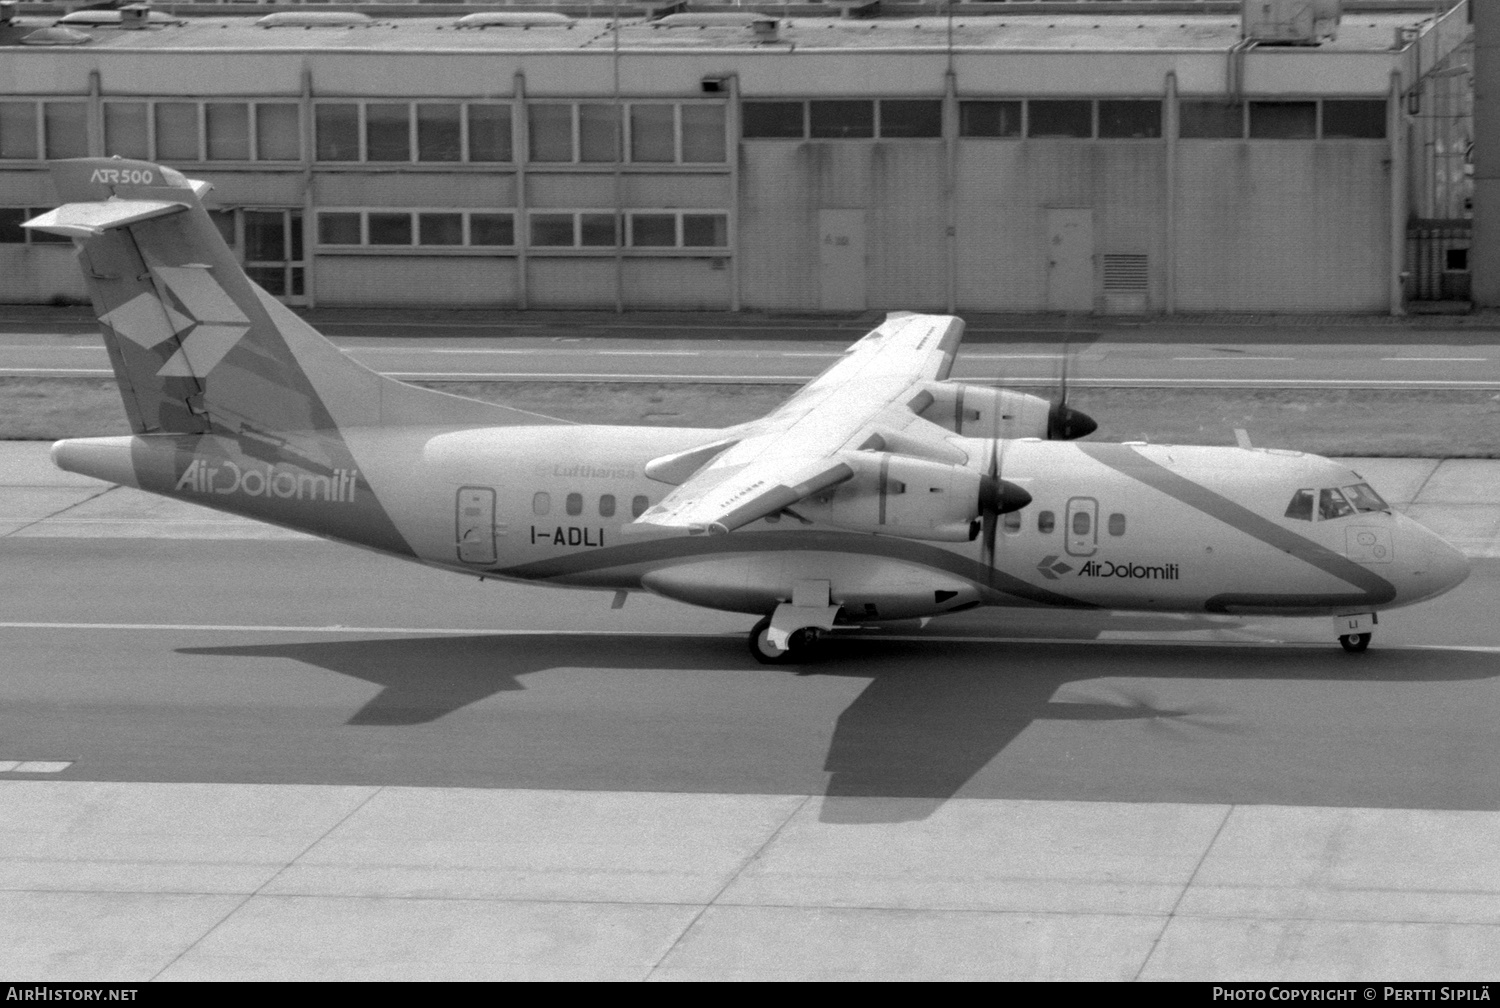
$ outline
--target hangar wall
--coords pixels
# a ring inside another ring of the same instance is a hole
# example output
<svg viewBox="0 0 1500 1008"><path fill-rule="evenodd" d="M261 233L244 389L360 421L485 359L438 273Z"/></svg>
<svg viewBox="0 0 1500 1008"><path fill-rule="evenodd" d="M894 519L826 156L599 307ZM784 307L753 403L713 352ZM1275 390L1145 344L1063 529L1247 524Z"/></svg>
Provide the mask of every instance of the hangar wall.
<svg viewBox="0 0 1500 1008"><path fill-rule="evenodd" d="M9 67L0 126L0 300L31 303L82 295L67 248L19 233L18 221L52 201L42 158L89 152L155 157L214 183L225 229L257 276L294 304L811 310L1382 311L1390 307L1404 139L1373 132L1344 136L1327 127L1339 102L1387 119L1392 54L1276 52L1246 62L1235 135L1180 136L1173 78L1221 102L1222 57L1187 51L964 53L945 76L942 52L803 51L796 60L754 49L733 51L601 52L252 52L27 51ZM740 128L748 107L770 104L803 108L797 136ZM865 132L819 133L819 106L874 117ZM1038 125L1046 106L1089 108L1084 126L1059 136ZM1105 121L1109 104L1154 109L1151 129L1111 131ZM972 129L963 105L1014 106L1014 124ZM1254 111L1307 114L1307 128L1256 132ZM429 152L428 125L443 120L462 151ZM888 131L904 105L942 119ZM172 122L196 123L186 148L169 136ZM53 118L89 125L65 144ZM704 93L703 79L723 80L725 93ZM1073 257L1073 271L1058 267L1059 249Z"/></svg>

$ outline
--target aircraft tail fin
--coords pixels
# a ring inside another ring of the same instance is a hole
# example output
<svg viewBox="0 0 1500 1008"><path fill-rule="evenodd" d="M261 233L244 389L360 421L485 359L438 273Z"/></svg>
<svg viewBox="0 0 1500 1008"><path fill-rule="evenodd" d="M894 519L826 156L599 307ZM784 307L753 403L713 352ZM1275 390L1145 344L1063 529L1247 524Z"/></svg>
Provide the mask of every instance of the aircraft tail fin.
<svg viewBox="0 0 1500 1008"><path fill-rule="evenodd" d="M63 205L22 225L73 238L134 433L219 434L234 437L273 437L277 431L316 431L358 426L496 426L562 423L555 419L410 386L379 375L350 360L318 332L248 278L201 203L209 186L161 165L116 157L54 161L49 165Z"/></svg>

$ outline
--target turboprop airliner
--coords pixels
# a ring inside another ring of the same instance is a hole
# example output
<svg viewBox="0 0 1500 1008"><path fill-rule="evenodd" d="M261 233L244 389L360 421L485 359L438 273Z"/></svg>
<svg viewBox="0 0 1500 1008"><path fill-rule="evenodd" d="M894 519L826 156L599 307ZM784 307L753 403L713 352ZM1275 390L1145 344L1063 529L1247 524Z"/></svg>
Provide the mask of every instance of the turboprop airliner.
<svg viewBox="0 0 1500 1008"><path fill-rule="evenodd" d="M149 162L112 158L56 161L50 167L63 204L23 225L73 239L134 434L60 441L52 455L62 469L319 535L464 575L613 592L616 606L638 591L755 617L749 650L762 663L800 662L829 631L990 606L1321 616L1348 652L1367 648L1379 612L1437 596L1463 581L1469 569L1461 553L1415 521L1394 511L1359 473L1325 458L1286 450L1087 442L1094 421L1060 401L948 380L964 324L951 316L895 312L777 410L759 420L722 430L578 424L399 383L356 364L246 276L201 204L209 185Z"/></svg>

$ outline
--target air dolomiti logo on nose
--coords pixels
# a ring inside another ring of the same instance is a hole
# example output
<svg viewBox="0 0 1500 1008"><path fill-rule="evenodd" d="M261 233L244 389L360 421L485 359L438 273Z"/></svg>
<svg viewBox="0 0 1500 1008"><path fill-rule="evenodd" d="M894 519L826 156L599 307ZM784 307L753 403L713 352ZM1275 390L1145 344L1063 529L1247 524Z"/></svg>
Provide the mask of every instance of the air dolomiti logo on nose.
<svg viewBox="0 0 1500 1008"><path fill-rule="evenodd" d="M334 469L331 476L284 469L276 465L242 466L229 460L213 463L195 459L177 482L174 490L219 495L241 494L252 497L270 497L299 500L319 500L347 503L354 502L359 473L356 469Z"/></svg>

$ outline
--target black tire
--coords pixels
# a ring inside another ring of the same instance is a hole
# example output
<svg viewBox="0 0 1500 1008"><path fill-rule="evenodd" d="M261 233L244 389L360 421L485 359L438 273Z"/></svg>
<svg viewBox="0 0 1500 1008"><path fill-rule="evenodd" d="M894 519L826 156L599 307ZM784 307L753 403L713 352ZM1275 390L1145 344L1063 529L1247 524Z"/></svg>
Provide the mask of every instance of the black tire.
<svg viewBox="0 0 1500 1008"><path fill-rule="evenodd" d="M1372 638L1371 633L1341 635L1339 641L1344 650L1349 653L1361 653L1368 649Z"/></svg>
<svg viewBox="0 0 1500 1008"><path fill-rule="evenodd" d="M756 623L749 633L748 640L749 650L758 662L765 664L788 664L797 660L796 648L790 648L784 651L779 651L772 648L766 636L771 623L771 616L766 616Z"/></svg>

